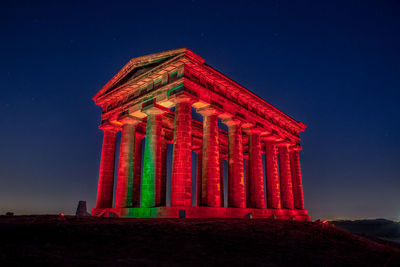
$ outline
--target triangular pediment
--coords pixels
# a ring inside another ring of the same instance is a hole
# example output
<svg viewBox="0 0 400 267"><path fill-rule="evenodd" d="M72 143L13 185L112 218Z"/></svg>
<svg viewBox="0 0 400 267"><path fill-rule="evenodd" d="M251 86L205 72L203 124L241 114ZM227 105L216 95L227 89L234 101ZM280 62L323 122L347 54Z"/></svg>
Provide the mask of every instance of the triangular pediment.
<svg viewBox="0 0 400 267"><path fill-rule="evenodd" d="M127 83L133 80L143 74L150 71L160 65L172 59L181 55L188 54L193 57L195 56L197 60L204 61L204 60L196 55L192 52L186 48L179 48L181 49L176 49L148 55L136 58L131 59L109 82L94 96L94 100L115 90L122 85Z"/></svg>
<svg viewBox="0 0 400 267"><path fill-rule="evenodd" d="M143 63L138 65L133 68L121 78L120 78L118 82L117 82L104 92L103 94L106 94L114 90L120 86L134 79L142 74L147 72L151 70L179 54L176 54L162 58Z"/></svg>
<svg viewBox="0 0 400 267"><path fill-rule="evenodd" d="M168 56L164 58L158 59L135 67L124 76L117 82L104 92L104 94L105 94L112 91L122 85L145 73L158 66L177 55L179 54L175 54L175 55Z"/></svg>

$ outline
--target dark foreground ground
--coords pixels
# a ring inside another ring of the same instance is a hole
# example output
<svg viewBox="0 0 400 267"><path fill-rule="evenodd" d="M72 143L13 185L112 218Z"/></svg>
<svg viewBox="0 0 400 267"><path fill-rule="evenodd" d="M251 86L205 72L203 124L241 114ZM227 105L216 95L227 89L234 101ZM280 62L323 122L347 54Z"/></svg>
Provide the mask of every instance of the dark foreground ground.
<svg viewBox="0 0 400 267"><path fill-rule="evenodd" d="M55 216L18 216L10 217L0 216L0 266L34 265L97 266L127 265L136 266L218 266L235 265L274 266L278 265L297 266L301 265L332 266L352 265L365 266L400 266L400 249L390 245L378 243L346 232L329 224L289 221L237 219L228 220L210 219L136 219L59 217Z"/></svg>

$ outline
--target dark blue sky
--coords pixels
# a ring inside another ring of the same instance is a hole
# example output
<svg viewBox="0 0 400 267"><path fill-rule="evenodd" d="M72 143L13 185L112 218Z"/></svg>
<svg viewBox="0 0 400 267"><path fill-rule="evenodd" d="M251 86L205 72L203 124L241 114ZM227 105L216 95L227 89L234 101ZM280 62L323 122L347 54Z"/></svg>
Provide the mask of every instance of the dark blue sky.
<svg viewBox="0 0 400 267"><path fill-rule="evenodd" d="M18 1L17 4L3 3L0 13L0 213L11 211L19 213L73 213L79 200L87 200L90 208L95 205L102 133L98 128L101 111L92 101L94 94L131 58L174 48L187 47L204 58L209 64L308 126L302 137L303 150L301 154L305 204L313 218L372 218L377 217L400 218L400 126L398 102L400 95L400 2L393 1L244 1L220 3L203 1L161 2L146 1L106 2L96 1L84 3L64 2Z"/></svg>

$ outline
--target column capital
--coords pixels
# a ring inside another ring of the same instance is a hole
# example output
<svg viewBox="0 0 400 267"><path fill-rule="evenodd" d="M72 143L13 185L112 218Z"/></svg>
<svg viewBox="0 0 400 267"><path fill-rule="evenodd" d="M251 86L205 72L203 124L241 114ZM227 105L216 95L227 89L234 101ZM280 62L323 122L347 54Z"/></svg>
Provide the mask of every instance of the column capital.
<svg viewBox="0 0 400 267"><path fill-rule="evenodd" d="M145 113L147 115L160 115L165 113L169 111L169 109L160 105L156 103L156 99L154 98L143 103L142 106L141 112Z"/></svg>
<svg viewBox="0 0 400 267"><path fill-rule="evenodd" d="M286 147L288 148L292 145L294 144L290 143L290 141L286 139L287 140L279 141L275 142L275 145L278 147Z"/></svg>
<svg viewBox="0 0 400 267"><path fill-rule="evenodd" d="M279 142L283 140L275 134L271 133L269 134L263 135L261 136L262 140L262 141L266 142L264 141L273 142Z"/></svg>
<svg viewBox="0 0 400 267"><path fill-rule="evenodd" d="M302 147L298 144L296 144L291 146L290 145L289 150L290 152L294 151L298 151L302 150Z"/></svg>
<svg viewBox="0 0 400 267"><path fill-rule="evenodd" d="M262 129L257 127L250 127L246 128L243 128L243 131L248 134L260 134L262 133Z"/></svg>
<svg viewBox="0 0 400 267"><path fill-rule="evenodd" d="M197 153L202 152L202 147L198 148L194 148L193 151L194 153L199 154Z"/></svg>
<svg viewBox="0 0 400 267"><path fill-rule="evenodd" d="M123 124L121 125L136 125L143 121L142 120L138 118L131 116L127 115L129 116L125 116L118 119L119 122Z"/></svg>
<svg viewBox="0 0 400 267"><path fill-rule="evenodd" d="M198 99L198 98L184 91L180 92L171 96L170 96L169 100L173 103L176 104L184 102L189 102L192 104L199 100Z"/></svg>
<svg viewBox="0 0 400 267"><path fill-rule="evenodd" d="M100 129L104 131L114 131L116 132L120 130L118 126L114 124L109 122L106 122L102 124L99 126L99 130Z"/></svg>
<svg viewBox="0 0 400 267"><path fill-rule="evenodd" d="M230 117L225 118L222 120L222 124L223 123L229 127L232 126L237 126L241 127L243 123L243 121L237 117L236 116L232 116Z"/></svg>
<svg viewBox="0 0 400 267"><path fill-rule="evenodd" d="M196 109L196 112L204 116L216 115L220 115L222 112L216 107L215 108L212 104Z"/></svg>

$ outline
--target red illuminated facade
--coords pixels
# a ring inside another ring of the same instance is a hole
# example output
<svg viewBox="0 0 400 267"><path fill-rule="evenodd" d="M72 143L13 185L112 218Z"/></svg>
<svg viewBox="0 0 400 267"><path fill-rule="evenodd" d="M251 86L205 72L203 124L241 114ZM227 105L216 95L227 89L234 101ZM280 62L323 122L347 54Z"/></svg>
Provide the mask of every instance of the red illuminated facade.
<svg viewBox="0 0 400 267"><path fill-rule="evenodd" d="M95 95L94 100L103 110L100 128L104 131L96 207L91 211L94 216L147 217L174 218L179 217L195 218L214 217L240 218L251 215L255 218L276 218L302 220L310 220L304 205L299 155L300 145L299 133L307 127L280 111L242 86L212 68L200 57L186 48L182 48L132 59ZM117 177L115 177L116 142L119 130L121 135L118 162ZM202 122L195 119L193 115L202 118Z"/></svg>

